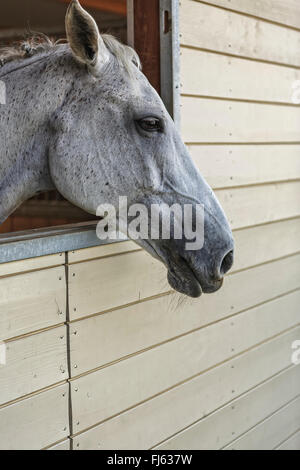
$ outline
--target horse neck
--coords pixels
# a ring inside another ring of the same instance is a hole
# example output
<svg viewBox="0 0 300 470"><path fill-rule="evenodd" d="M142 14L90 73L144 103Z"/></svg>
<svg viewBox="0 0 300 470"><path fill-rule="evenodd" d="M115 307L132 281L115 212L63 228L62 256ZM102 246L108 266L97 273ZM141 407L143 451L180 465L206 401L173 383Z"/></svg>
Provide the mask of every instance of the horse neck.
<svg viewBox="0 0 300 470"><path fill-rule="evenodd" d="M11 62L1 70L0 78L6 85L6 104L0 106L0 220L7 216L20 204L38 192L53 189L53 185L48 168L48 147L51 136L51 119L56 110L63 105L66 96L72 85L72 71L67 63L63 60L61 53L47 53L47 54L22 62Z"/></svg>

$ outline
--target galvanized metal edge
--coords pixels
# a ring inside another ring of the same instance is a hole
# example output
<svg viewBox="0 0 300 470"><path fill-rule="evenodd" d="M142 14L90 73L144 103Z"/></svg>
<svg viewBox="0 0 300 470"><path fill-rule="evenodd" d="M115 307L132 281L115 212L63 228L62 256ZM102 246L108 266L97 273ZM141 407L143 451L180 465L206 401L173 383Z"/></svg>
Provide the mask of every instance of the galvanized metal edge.
<svg viewBox="0 0 300 470"><path fill-rule="evenodd" d="M128 240L121 233L118 239L111 239L104 241L99 239L96 234L96 224L78 225L76 226L67 226L45 230L39 230L24 232L18 235L7 237L0 237L0 264L15 261L43 256L58 253L96 246L108 244Z"/></svg>

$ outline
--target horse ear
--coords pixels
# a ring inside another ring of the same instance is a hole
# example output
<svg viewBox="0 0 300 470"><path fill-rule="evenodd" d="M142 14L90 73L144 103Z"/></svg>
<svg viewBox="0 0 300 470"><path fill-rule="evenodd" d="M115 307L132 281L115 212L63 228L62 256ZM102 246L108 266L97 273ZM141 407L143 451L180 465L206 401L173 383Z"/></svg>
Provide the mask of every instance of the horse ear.
<svg viewBox="0 0 300 470"><path fill-rule="evenodd" d="M72 0L68 8L65 21L66 27L67 38L74 55L80 62L84 63L93 68L95 72L99 71L104 64L109 60L109 53L100 34L96 23L92 16L82 8L78 0Z"/></svg>

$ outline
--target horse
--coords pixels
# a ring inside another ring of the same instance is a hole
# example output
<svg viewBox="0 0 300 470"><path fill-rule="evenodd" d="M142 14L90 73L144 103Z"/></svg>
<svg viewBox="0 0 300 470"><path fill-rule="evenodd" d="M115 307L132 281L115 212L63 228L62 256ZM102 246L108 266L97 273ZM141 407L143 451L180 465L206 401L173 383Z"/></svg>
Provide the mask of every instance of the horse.
<svg viewBox="0 0 300 470"><path fill-rule="evenodd" d="M177 239L173 230L169 240L160 237L137 240L138 244L166 266L168 283L173 289L190 297L198 297L203 293L213 293L221 287L224 276L233 264L234 241L228 221L215 195L195 165L160 97L143 74L137 53L110 35L101 35L95 20L76 0L69 4L66 16L66 42L54 42L47 38L32 38L22 44L0 51L0 80L6 89L6 105L0 103L0 224L24 201L41 192L56 189L69 201L90 214L96 214L98 205L108 203L117 208L119 197L126 196L130 204L141 203L149 208L153 203L184 206L190 204L194 210L199 205L203 206L204 240L200 249L187 249L185 236Z"/></svg>

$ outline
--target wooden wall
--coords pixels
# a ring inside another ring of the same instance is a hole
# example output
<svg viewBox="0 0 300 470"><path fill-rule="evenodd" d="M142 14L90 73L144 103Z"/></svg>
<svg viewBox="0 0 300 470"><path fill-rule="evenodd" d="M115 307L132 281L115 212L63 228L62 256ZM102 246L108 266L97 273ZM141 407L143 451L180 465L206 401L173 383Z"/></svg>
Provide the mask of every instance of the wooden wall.
<svg viewBox="0 0 300 470"><path fill-rule="evenodd" d="M300 78L300 6L294 1L230 1L220 1L204 2L181 0L182 131L193 157L216 192L233 226L236 243L236 261L221 290L214 294L180 303L177 295L169 291L163 267L130 241L0 266L0 336L7 344L7 366L0 366L0 448L139 449L300 448L300 366L292 365L292 343L300 338L300 249L299 245L300 211L299 153L300 108L291 103L291 84Z"/></svg>
<svg viewBox="0 0 300 470"><path fill-rule="evenodd" d="M220 346L228 342L233 345L232 354L237 354L235 342L241 342L241 348L245 350L253 325L259 350L269 347L273 350L270 361L277 361L283 339L294 334L299 338L299 296L300 278L282 263L295 264L299 270L300 186L300 107L292 101L295 83L300 77L300 3L293 0L214 0L208 1L180 0L181 81L182 133L197 166L213 187L230 220L236 240L236 258L234 269L220 295L224 305L217 303L217 296L213 296L214 313L223 311L233 278L238 285L231 298L233 310L228 320L216 315L218 322L201 331L220 330L218 338ZM225 396L232 387L232 400L228 396L220 403L216 401L207 413L159 445L160 449L213 448L250 449L257 448L300 448L300 369L289 365L278 373L266 368L264 378L255 375L262 365L261 361L252 362L253 350L251 345L243 355L247 367L236 372L237 386L243 386L243 394L236 398L236 386L229 373L224 373L214 365L202 378L204 389L211 373L215 374L221 389L217 392ZM231 321L235 326L245 319L245 328L226 332L226 324ZM248 297L252 292L248 304L236 308L237 298L241 294L243 301ZM282 324L272 336L268 330L277 323L278 318ZM289 323L289 317L294 310L295 322ZM279 282L276 288L273 281L276 276ZM266 310L270 312L270 318L265 317ZM259 309L263 314L256 317Z"/></svg>

